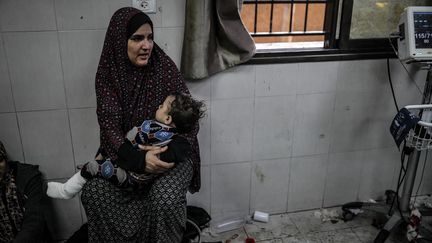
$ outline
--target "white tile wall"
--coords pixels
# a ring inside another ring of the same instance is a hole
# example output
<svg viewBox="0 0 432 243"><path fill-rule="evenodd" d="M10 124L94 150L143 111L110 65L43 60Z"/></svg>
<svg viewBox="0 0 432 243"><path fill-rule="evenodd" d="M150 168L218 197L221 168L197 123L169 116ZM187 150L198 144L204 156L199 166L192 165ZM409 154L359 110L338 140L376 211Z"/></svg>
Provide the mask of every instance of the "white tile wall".
<svg viewBox="0 0 432 243"><path fill-rule="evenodd" d="M55 110L51 111L27 112L18 113L18 119L25 157L27 163L40 164L40 170L46 174L47 179L64 178L71 176L74 172L74 164L68 115L65 110Z"/></svg>
<svg viewBox="0 0 432 243"><path fill-rule="evenodd" d="M366 97L368 93L358 91L360 92L339 92L336 94L335 107L332 120L332 134L330 148L330 152L340 152L353 151L366 148L371 141L368 140L368 122L375 112L368 106Z"/></svg>
<svg viewBox="0 0 432 243"><path fill-rule="evenodd" d="M323 93L321 94L298 95L295 115L295 123L293 131L293 152L292 154L294 157L307 155L324 154L328 153L331 139L333 135L331 131L335 98L335 93Z"/></svg>
<svg viewBox="0 0 432 243"><path fill-rule="evenodd" d="M163 11L162 6L164 0L157 0L156 2L157 10L156 8L156 13L147 13L147 14L151 19L153 23L153 27L155 28L159 28L162 27L162 12L160 11ZM183 25L178 25L181 26L185 26ZM175 3L173 2L169 1L172 3ZM182 2L184 1L180 1L178 2Z"/></svg>
<svg viewBox="0 0 432 243"><path fill-rule="evenodd" d="M416 64L412 64L408 65L406 64L402 65L399 61L393 60L389 63L391 63L392 77L393 83L396 83L394 88L399 106L402 107L406 105L419 104L422 102L422 97L424 86L426 80L427 72L420 70L421 66Z"/></svg>
<svg viewBox="0 0 432 243"><path fill-rule="evenodd" d="M287 209L289 211L294 211L318 208L322 207L326 178L326 172L328 161L328 157L327 153L322 155L319 155L303 157L298 157L292 158L291 163L290 172L289 191Z"/></svg>
<svg viewBox="0 0 432 243"><path fill-rule="evenodd" d="M24 161L24 157L19 128L18 126L17 117L15 113L0 113L0 140L3 143L8 154L9 159L14 160L20 161Z"/></svg>
<svg viewBox="0 0 432 243"><path fill-rule="evenodd" d="M252 146L253 108L253 99L233 99L229 100L216 100L212 101L211 112L211 163L237 162L244 161L250 161L252 158Z"/></svg>
<svg viewBox="0 0 432 243"><path fill-rule="evenodd" d="M210 166L203 165L202 167L201 165L201 187L200 191L193 194L188 193L187 196L187 204L195 206L204 208L207 212L210 212L211 208L211 171Z"/></svg>
<svg viewBox="0 0 432 243"><path fill-rule="evenodd" d="M389 148L372 150L368 150L364 152L364 160L362 164L360 187L358 196L360 200L365 201L369 199L385 199L384 194L385 190L393 188L393 183L396 179L395 173L400 167L400 152L394 147Z"/></svg>
<svg viewBox="0 0 432 243"><path fill-rule="evenodd" d="M274 213L281 213L287 211L287 205L290 165L290 157L285 159L267 160L256 161L252 163L251 184L251 206L250 213L252 213L256 210L263 212Z"/></svg>
<svg viewBox="0 0 432 243"><path fill-rule="evenodd" d="M212 86L211 89L211 96L213 100L218 99L243 98L250 98L254 96L254 91L255 67L250 65L244 65L242 66L238 66L228 70L225 72L216 74L208 79Z"/></svg>
<svg viewBox="0 0 432 243"><path fill-rule="evenodd" d="M207 101L211 99L211 82L209 82L206 80L190 80L192 81L187 80L186 82L190 92L196 99L205 100Z"/></svg>
<svg viewBox="0 0 432 243"><path fill-rule="evenodd" d="M85 109L73 109L69 110L71 133L73 149L74 153L75 165L79 165L94 159L96 152L99 147L99 126L97 121L96 110L95 108L87 108Z"/></svg>
<svg viewBox="0 0 432 243"><path fill-rule="evenodd" d="M9 77L8 68L7 62L3 45L2 36L1 32L0 35L0 112L11 112L15 111L12 94L11 89L11 85Z"/></svg>
<svg viewBox="0 0 432 243"><path fill-rule="evenodd" d="M253 138L253 158L256 160L280 158L287 158L291 156L293 139L293 134L295 114L295 96L277 96L273 97L257 97L255 100L254 121Z"/></svg>
<svg viewBox="0 0 432 243"><path fill-rule="evenodd" d="M358 192L361 179L361 173L364 161L364 151L356 151L358 152L335 153L329 155L329 158L327 170L323 204L324 207L328 207L338 205L357 200Z"/></svg>
<svg viewBox="0 0 432 243"><path fill-rule="evenodd" d="M179 69L180 67L181 57L181 53L183 41L183 37L184 27L177 27L175 28L154 28L154 32L155 44L156 42L174 62Z"/></svg>
<svg viewBox="0 0 432 243"><path fill-rule="evenodd" d="M233 217L245 216L249 213L250 197L251 165L250 163L236 163L234 164L227 164L212 166L211 171L211 196L212 200L211 205L211 209L212 219L215 221L226 219Z"/></svg>
<svg viewBox="0 0 432 243"><path fill-rule="evenodd" d="M105 33L105 31L86 31L65 31L59 32L60 49L61 53L64 79L66 90L66 95L68 106L69 108L96 107L95 82L95 77L103 44Z"/></svg>
<svg viewBox="0 0 432 243"><path fill-rule="evenodd" d="M11 32L3 35L5 42L5 46L11 81L13 94L17 111L39 110L50 109L60 109L65 108L65 93L60 62L59 45L57 34L56 32Z"/></svg>
<svg viewBox="0 0 432 243"><path fill-rule="evenodd" d="M387 74L386 62L384 58L383 60L376 60L360 61L349 61L341 62L337 72L338 74L337 90L349 92L350 91L361 91L388 90L389 85Z"/></svg>
<svg viewBox="0 0 432 243"><path fill-rule="evenodd" d="M367 121L368 125L367 131L365 135L367 142L363 148L369 149L389 147L394 145L394 143L390 133L389 132L389 125L394 116L397 112L397 110L392 99L391 93L388 89L384 90L366 93L364 97L363 97L365 105L364 116L368 117Z"/></svg>
<svg viewBox="0 0 432 243"><path fill-rule="evenodd" d="M187 82L191 93L199 99L205 100L208 107L207 117L202 120L199 136L202 164L202 190L198 193L188 196L188 203L206 208L216 221L227 217L244 216L256 209L271 212L295 211L337 205L358 199L379 197L385 189L395 189L400 156L387 130L395 112L386 70L386 59L332 62L279 64L267 65L240 65L203 80ZM94 78L106 28L111 15L118 8L132 5L131 0L93 0L87 1L43 0L30 2L21 0L2 0L0 6L0 140L4 142L11 158L29 163L39 164L47 179L64 180L74 173L76 165L92 158L99 143L95 109ZM185 1L157 0L157 13L149 15L154 22L155 40L180 67L183 38ZM397 60L390 60L391 73L396 96L400 106L419 103L426 75L416 64L406 65L409 75ZM69 201L55 201L56 238L60 240L69 237L85 219L77 198ZM421 194L432 193L432 171L428 162L421 182L417 180L414 188ZM421 178L424 157L423 153L416 178Z"/></svg>
<svg viewBox="0 0 432 243"><path fill-rule="evenodd" d="M79 229L83 222L80 212L80 197L74 197L73 199L67 200L52 199L51 202L54 213L49 220L50 222L50 230L52 234L55 239L68 239L75 231Z"/></svg>
<svg viewBox="0 0 432 243"><path fill-rule="evenodd" d="M297 94L296 85L299 74L299 64L278 64L274 65L258 65L255 67L256 71L256 85L255 96L266 96L289 95Z"/></svg>
<svg viewBox="0 0 432 243"><path fill-rule="evenodd" d="M186 4L185 1L177 1L163 0L159 0L158 3L160 3L161 10L162 26L163 27L181 27L185 26L185 8Z"/></svg>
<svg viewBox="0 0 432 243"><path fill-rule="evenodd" d="M35 31L52 30L56 30L56 23L54 9L53 0L41 0L37 1L17 0L2 0L0 3L0 27L1 31Z"/></svg>
<svg viewBox="0 0 432 243"><path fill-rule="evenodd" d="M336 70L341 70L337 67L339 67L339 62L324 62L320 63L299 63L299 75L295 79L298 94L305 94L316 93L331 92L335 91L337 82L337 74Z"/></svg>
<svg viewBox="0 0 432 243"><path fill-rule="evenodd" d="M393 82L396 86L412 83L416 83L418 86L423 87L425 83L427 72L421 70L424 66L420 64L416 63L408 64L403 63L396 59L391 59L390 62L391 77Z"/></svg>
<svg viewBox="0 0 432 243"><path fill-rule="evenodd" d="M431 153L426 151L423 151L420 155L415 181L413 188L412 194L417 195L425 195L430 194L430 192L432 188L432 160ZM397 167L396 172L398 172L400 168L401 167Z"/></svg>
<svg viewBox="0 0 432 243"><path fill-rule="evenodd" d="M95 29L107 29L112 14L119 8L127 6L131 6L132 2L128 0L75 0L73 4L66 0L55 0L55 5L58 30L65 30L88 29L94 30Z"/></svg>

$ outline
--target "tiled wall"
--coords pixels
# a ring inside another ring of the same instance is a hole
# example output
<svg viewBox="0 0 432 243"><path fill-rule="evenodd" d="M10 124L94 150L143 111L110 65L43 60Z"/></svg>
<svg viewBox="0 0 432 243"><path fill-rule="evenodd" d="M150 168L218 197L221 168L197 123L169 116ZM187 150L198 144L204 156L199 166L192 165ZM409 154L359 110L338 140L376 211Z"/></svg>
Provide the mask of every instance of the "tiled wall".
<svg viewBox="0 0 432 243"><path fill-rule="evenodd" d="M396 113L387 76L386 60L364 60L358 61L263 65L243 65L216 75L204 81L188 83L192 93L207 101L210 114L203 123L200 136L203 163L203 191L190 197L190 202L210 209L213 217L219 219L245 214L258 210L274 213L310 209L338 205L351 201L382 197L386 189L395 189L400 162L400 155L389 133L389 126ZM409 76L397 60L391 60L390 64L395 92L400 107L409 104L418 104L421 99L421 91L427 74L416 66L408 66ZM430 170L431 164L427 163L420 193L430 193L432 177ZM424 155L419 167L423 165Z"/></svg>
<svg viewBox="0 0 432 243"><path fill-rule="evenodd" d="M272 213L310 209L341 204L352 200L374 198L382 195L385 189L394 188L399 165L399 152L394 145L388 130L395 111L387 78L385 60L353 61L266 65L242 65L204 80L188 82L191 92L197 97L206 101L208 109L207 117L202 120L199 137L202 162L202 191L193 195L188 195L189 203L207 208L215 220L247 214L256 209ZM0 136L12 158L28 163L38 164L48 180L62 181L74 173L76 165L92 159L99 143L95 107L94 78L106 28L111 15L118 8L131 5L130 1L108 0L41 0L37 1L15 0L1 0L0 6ZM179 65L183 37L185 1L157 0L158 12L150 15L155 24L155 40ZM408 67L416 85L396 60L391 60L392 76L399 105L419 104L421 90L426 74L413 65ZM52 200L56 210L54 230L56 239L66 239L87 220L77 197L71 200ZM428 162L420 193L430 193L432 181L431 166Z"/></svg>

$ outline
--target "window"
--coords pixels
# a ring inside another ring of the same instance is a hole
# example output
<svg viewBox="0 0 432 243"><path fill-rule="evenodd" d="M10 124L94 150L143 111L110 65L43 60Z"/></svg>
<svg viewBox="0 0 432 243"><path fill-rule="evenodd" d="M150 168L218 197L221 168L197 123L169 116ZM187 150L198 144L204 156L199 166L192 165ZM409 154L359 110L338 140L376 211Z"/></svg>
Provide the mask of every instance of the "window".
<svg viewBox="0 0 432 243"><path fill-rule="evenodd" d="M246 27L256 42L257 50L254 60L265 60L283 57L287 59L295 58L291 61L303 61L298 58L307 58L306 61L372 58L395 57L389 41L389 37L391 33L396 31L400 15L406 6L432 6L431 0L307 0L243 0L241 12L242 19Z"/></svg>
<svg viewBox="0 0 432 243"><path fill-rule="evenodd" d="M293 0L289 1L275 0L245 0L242 7L241 14L246 27L254 38L257 45L258 49L284 48L315 47L324 47L325 33L326 7L332 6L330 2L325 0Z"/></svg>
<svg viewBox="0 0 432 243"><path fill-rule="evenodd" d="M431 6L431 1L427 0L388 0L386 1L380 0L356 1L352 0L345 0L341 10L342 10L340 41L339 47L343 49L355 49L370 48L370 49L385 48L390 49L389 38L390 34L397 31L397 28L400 16L406 6Z"/></svg>

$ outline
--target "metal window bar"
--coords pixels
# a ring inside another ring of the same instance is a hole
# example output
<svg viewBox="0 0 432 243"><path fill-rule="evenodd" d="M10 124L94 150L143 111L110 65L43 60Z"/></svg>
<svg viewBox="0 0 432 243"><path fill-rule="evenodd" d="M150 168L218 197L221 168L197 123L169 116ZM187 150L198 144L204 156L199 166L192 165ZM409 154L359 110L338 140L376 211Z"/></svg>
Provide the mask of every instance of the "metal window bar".
<svg viewBox="0 0 432 243"><path fill-rule="evenodd" d="M270 34L272 31L273 13L274 1L272 0L271 3L270 18L269 25L270 23L269 30Z"/></svg>
<svg viewBox="0 0 432 243"><path fill-rule="evenodd" d="M307 21L308 17L307 19L308 16L309 2L310 1L306 0L305 12L304 27L304 32L308 31L307 30Z"/></svg>
<svg viewBox="0 0 432 243"><path fill-rule="evenodd" d="M254 23L254 33L258 32L257 31L257 26L256 22L257 24L258 9L258 0L255 0L255 8Z"/></svg>
<svg viewBox="0 0 432 243"><path fill-rule="evenodd" d="M314 4L328 4L330 0L243 0L243 4L253 4L255 12L253 29L253 33L249 33L254 37L271 37L294 36L298 36L323 35L327 33L324 30L320 31L307 31L307 20L309 11L309 7ZM273 32L273 21L274 5L276 4L286 4L290 5L290 13L289 20L290 22L289 27L289 31L279 32ZM267 32L257 32L258 6L262 4L270 4L269 31ZM305 9L304 26L303 31L293 31L294 4L305 4Z"/></svg>
<svg viewBox="0 0 432 243"><path fill-rule="evenodd" d="M290 15L290 19L289 17L290 23L289 32L292 32L293 20L292 22L293 16L293 8L294 10L293 6L294 6L293 0L291 0Z"/></svg>

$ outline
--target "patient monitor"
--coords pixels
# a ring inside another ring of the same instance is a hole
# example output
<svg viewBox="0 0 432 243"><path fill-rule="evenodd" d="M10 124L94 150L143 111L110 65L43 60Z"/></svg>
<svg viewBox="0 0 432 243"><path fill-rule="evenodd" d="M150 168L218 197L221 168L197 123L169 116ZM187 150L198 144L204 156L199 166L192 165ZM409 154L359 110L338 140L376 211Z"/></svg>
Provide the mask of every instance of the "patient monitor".
<svg viewBox="0 0 432 243"><path fill-rule="evenodd" d="M399 23L398 53L399 59L408 62L425 62L432 61L432 7L422 6L414 6L410 7L407 7L401 15Z"/></svg>

